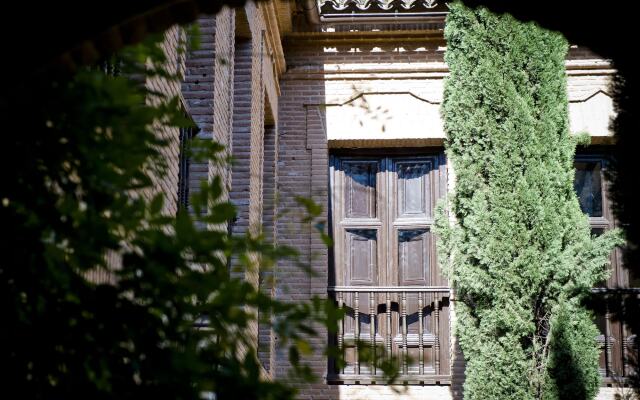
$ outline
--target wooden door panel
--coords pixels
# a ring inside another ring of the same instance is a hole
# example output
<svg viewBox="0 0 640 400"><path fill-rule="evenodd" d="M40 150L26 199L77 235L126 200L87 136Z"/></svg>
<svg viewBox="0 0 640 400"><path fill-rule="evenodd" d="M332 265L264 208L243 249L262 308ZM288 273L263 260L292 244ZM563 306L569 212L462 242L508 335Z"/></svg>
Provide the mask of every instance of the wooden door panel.
<svg viewBox="0 0 640 400"><path fill-rule="evenodd" d="M344 209L346 218L376 218L377 193L376 182L379 169L378 161L370 160L352 160L343 162L342 168L345 178L344 187L345 191L344 196Z"/></svg>
<svg viewBox="0 0 640 400"><path fill-rule="evenodd" d="M430 218L433 205L431 201L432 185L432 176L431 172L434 166L432 160L427 159L403 160L394 162L394 169L396 173L397 185L397 218Z"/></svg>
<svg viewBox="0 0 640 400"><path fill-rule="evenodd" d="M426 286L430 285L430 232L426 229L398 229L398 284L401 286Z"/></svg>
<svg viewBox="0 0 640 400"><path fill-rule="evenodd" d="M346 245L345 250L346 256L346 271L345 281L348 286L368 286L377 285L378 281L378 261L377 230L373 229L348 229L346 232Z"/></svg>
<svg viewBox="0 0 640 400"><path fill-rule="evenodd" d="M347 286L377 286L379 281L378 264L378 231L374 229L346 229L345 252L345 281ZM356 339L356 332L358 332L360 340L369 340L370 327L372 322L375 330L378 325L376 315L372 321L371 314L376 312L376 303L372 309L369 297L362 294L347 294L344 299L347 310L345 321L345 332L347 340L352 341Z"/></svg>

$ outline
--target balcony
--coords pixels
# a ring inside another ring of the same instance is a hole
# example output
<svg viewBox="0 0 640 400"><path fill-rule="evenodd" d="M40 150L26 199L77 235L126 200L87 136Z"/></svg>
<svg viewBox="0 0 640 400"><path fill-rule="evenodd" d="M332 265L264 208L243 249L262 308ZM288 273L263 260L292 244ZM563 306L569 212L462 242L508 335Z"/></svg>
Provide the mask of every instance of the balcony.
<svg viewBox="0 0 640 400"><path fill-rule="evenodd" d="M430 286L399 286L395 287L375 286L335 286L328 289L339 307L345 309L346 314L340 325L334 342L342 353L346 362L345 368L338 369L333 361L326 380L330 383L355 384L384 384L385 380L382 372L377 366L382 359L397 360L400 375L396 382L410 384L450 384L450 343L449 308L450 288ZM368 354L372 355L368 361L362 361L361 353L366 346Z"/></svg>

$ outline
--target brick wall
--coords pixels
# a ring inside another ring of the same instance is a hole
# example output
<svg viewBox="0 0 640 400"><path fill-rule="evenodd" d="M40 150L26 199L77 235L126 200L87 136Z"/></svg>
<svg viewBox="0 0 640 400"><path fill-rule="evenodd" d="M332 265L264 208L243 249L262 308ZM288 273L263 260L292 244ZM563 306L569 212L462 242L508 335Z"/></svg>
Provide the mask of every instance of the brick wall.
<svg viewBox="0 0 640 400"><path fill-rule="evenodd" d="M264 212L267 234L271 240L275 241L275 188L277 176L277 136L275 126L264 128L265 114L265 87L274 84L272 75L265 86L263 76L269 76L270 64L265 63L261 14L250 2L244 10L233 10L225 8L214 17L203 17L198 20L200 47L189 52L183 92L189 111L201 130L197 140L213 140L226 146L223 156L233 156L233 165L210 163L192 163L190 189L196 192L201 180L221 176L227 189L227 196L237 207L237 217L231 227L233 233L239 235L260 233ZM259 356L267 373L273 364L273 332L267 327L254 324L249 329L249 334L254 336L259 349ZM251 39L236 38L235 31L236 12L247 18L251 32ZM259 261L254 255L250 255L255 264L253 269L231 272L236 276L247 280L255 285L259 285L258 270ZM268 272L263 275L263 289L270 293L272 289L273 274ZM263 207L263 179L266 186L267 205ZM239 349L243 352L249 349Z"/></svg>

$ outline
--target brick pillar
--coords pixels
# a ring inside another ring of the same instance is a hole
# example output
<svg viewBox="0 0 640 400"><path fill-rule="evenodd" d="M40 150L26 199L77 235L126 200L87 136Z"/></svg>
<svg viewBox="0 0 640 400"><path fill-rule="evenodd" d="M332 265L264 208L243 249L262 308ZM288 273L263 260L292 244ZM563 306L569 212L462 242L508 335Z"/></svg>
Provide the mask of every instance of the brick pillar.
<svg viewBox="0 0 640 400"><path fill-rule="evenodd" d="M168 145L162 148L162 155L167 167L165 171L156 171L152 168L150 173L154 186L141 194L151 200L157 193L163 193L165 198L163 212L168 215L175 215L177 208L177 193L179 169L179 128L157 124L153 127L157 136L167 141ZM184 61L179 55L179 47L184 37L184 31L179 26L174 26L165 32L161 46L166 56L166 68L169 73L180 73L184 67ZM160 104L180 95L180 82L168 80L162 77L149 77L144 84L147 88L162 95L156 96L148 96L146 100L148 104Z"/></svg>
<svg viewBox="0 0 640 400"><path fill-rule="evenodd" d="M198 38L189 38L199 42L199 48L189 48L187 53L185 74L182 86L182 92L185 103L186 110L199 128L198 134L193 138L195 147L198 141L208 141L213 140L214 90L215 74L215 61L216 55L215 46L216 16L203 16L197 20ZM209 175L209 166L207 162L201 161L189 163L189 193L193 194L199 191L201 181L207 179Z"/></svg>
<svg viewBox="0 0 640 400"><path fill-rule="evenodd" d="M266 126L264 135L263 193L263 233L266 240L277 245L277 193L276 189L278 180L278 134L275 126ZM259 343L258 352L259 358L266 372L273 377L273 367L275 363L275 338L273 330L265 323L259 323ZM262 262L260 272L260 290L271 297L275 297L275 278L277 265L267 266ZM266 321L271 319L272 315L261 315L259 320Z"/></svg>
<svg viewBox="0 0 640 400"><path fill-rule="evenodd" d="M235 10L223 8L216 16L203 16L197 20L199 47L190 49L187 54L186 67L182 91L187 111L201 130L194 140L213 140L226 147L226 151L219 156L224 157L229 154L231 145L232 125L234 37ZM215 163L202 161L190 163L189 180L189 191L194 194L199 190L201 181L207 179L211 179L216 175L222 177L224 187L223 200L227 198L227 189L231 179L229 167Z"/></svg>
<svg viewBox="0 0 640 400"><path fill-rule="evenodd" d="M224 7L216 16L215 51L215 61L214 70L215 78L213 90L214 107L213 126L214 139L223 144L227 148L221 156L227 158L231 155L232 149L233 102L234 96L234 60L235 38L235 10ZM223 179L226 189L223 193L223 199L227 199L231 184L231 165L216 168L211 164L209 171L210 176L219 174Z"/></svg>
<svg viewBox="0 0 640 400"><path fill-rule="evenodd" d="M249 223L249 217L251 159L251 144L252 122L251 109L252 97L251 82L253 77L251 71L252 61L251 50L253 41L245 39L237 39L235 45L234 70L234 91L232 137L232 154L234 161L232 168L232 185L230 193L230 197L237 209L236 220L233 225L233 233L238 234L244 234L248 231Z"/></svg>
<svg viewBox="0 0 640 400"><path fill-rule="evenodd" d="M279 207L286 212L288 217L278 219L278 243L295 248L306 262L310 256L311 224L302 224L299 218L289 216L299 216L304 214L304 208L294 200L296 196L311 197L311 153L307 148L307 111L304 105L306 100L305 93L310 90L319 95L323 93L324 86L322 82L305 81L283 80L281 84L282 95L279 102L279 163L278 190L280 198ZM276 297L281 301L295 303L310 299L310 276L291 260L284 260L278 265ZM286 348L277 347L276 362L276 374L278 378L286 378L290 368ZM323 375L324 369L313 370L319 376Z"/></svg>
<svg viewBox="0 0 640 400"><path fill-rule="evenodd" d="M256 235L260 233L262 216L262 182L264 127L264 87L262 79L264 37L253 35L252 39L237 39L235 48L234 83L233 137L232 141L234 164L232 168L232 183L230 197L237 208L237 218L233 227L233 234L247 234ZM242 277L257 288L259 284L259 261L256 254L250 254L249 258L252 265L245 270L232 272L235 276ZM256 321L249 328L249 332L255 340L256 346L258 342L258 325Z"/></svg>

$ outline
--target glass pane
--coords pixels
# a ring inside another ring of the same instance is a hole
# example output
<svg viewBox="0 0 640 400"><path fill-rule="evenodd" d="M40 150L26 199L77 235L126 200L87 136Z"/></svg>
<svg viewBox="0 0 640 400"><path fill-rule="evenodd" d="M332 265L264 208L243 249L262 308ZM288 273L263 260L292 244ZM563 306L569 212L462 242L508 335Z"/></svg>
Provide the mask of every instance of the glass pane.
<svg viewBox="0 0 640 400"><path fill-rule="evenodd" d="M600 217L603 215L602 204L602 191L601 168L600 162L576 162L575 165L576 170L574 184L574 188L578 197L582 211L592 217Z"/></svg>

